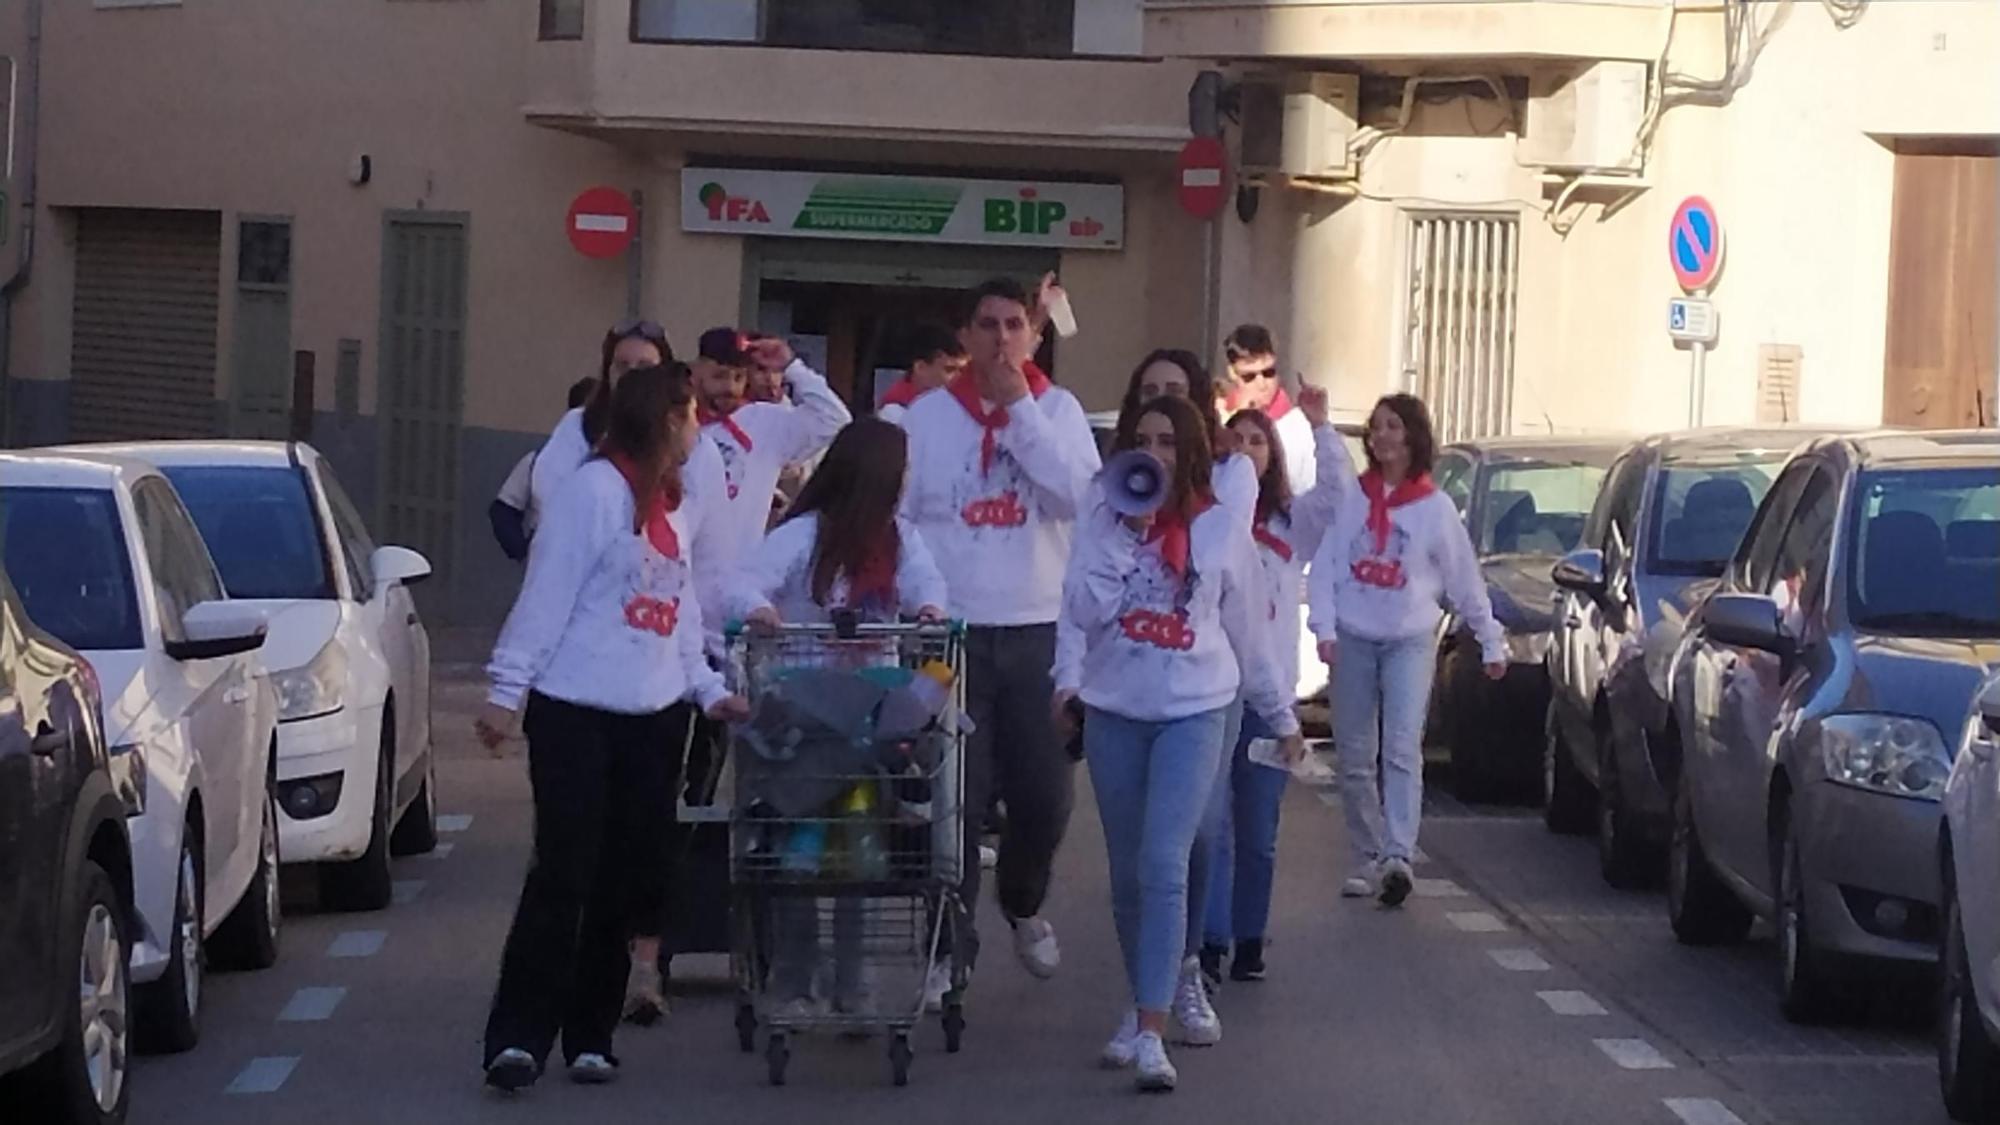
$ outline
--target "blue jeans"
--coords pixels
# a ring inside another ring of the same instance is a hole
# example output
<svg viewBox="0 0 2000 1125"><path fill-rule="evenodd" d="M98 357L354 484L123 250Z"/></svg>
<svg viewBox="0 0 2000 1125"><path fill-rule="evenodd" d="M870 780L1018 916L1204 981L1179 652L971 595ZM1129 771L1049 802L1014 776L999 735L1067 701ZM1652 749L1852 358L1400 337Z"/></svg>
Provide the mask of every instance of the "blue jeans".
<svg viewBox="0 0 2000 1125"><path fill-rule="evenodd" d="M1290 773L1250 761L1246 753L1252 741L1273 736L1258 716L1245 713L1241 734L1230 758L1226 780L1211 799L1211 842L1204 928L1207 944L1225 946L1233 939L1261 941L1266 935L1274 882L1275 861L1281 806Z"/></svg>
<svg viewBox="0 0 2000 1125"><path fill-rule="evenodd" d="M1226 751L1236 744L1245 719L1246 707L1240 699L1228 707L1220 744L1224 751L1217 755L1217 776L1211 787L1209 802L1191 849L1188 878L1188 921L1185 954L1191 958L1198 953L1204 941L1204 921L1209 910L1209 896L1215 884L1213 865L1217 852L1217 834L1228 832L1228 821L1223 812L1230 786L1231 755ZM1227 862L1227 848L1225 844L1223 862Z"/></svg>
<svg viewBox="0 0 2000 1125"><path fill-rule="evenodd" d="M1430 633L1391 641L1373 641L1340 631L1330 688L1342 797L1351 842L1359 860L1413 859L1420 822L1423 778L1422 738L1435 671L1436 641Z"/></svg>
<svg viewBox="0 0 2000 1125"><path fill-rule="evenodd" d="M1086 755L1106 844L1114 920L1135 1005L1145 1012L1168 1010L1184 956L1188 922L1188 867L1192 846L1218 771L1227 707L1168 722L1143 722L1092 708L1084 726Z"/></svg>

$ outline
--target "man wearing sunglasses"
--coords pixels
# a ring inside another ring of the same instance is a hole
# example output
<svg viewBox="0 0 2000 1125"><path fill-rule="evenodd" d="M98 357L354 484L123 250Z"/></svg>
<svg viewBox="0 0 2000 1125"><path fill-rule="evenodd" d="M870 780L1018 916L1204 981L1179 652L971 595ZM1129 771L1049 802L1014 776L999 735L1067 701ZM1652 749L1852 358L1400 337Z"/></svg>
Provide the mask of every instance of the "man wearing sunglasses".
<svg viewBox="0 0 2000 1125"><path fill-rule="evenodd" d="M1290 490L1295 497L1312 489L1316 478L1312 424L1295 408L1281 378L1272 334L1264 325L1244 324L1234 329L1225 340L1225 353L1233 388L1229 395L1224 418L1246 408L1260 410L1273 422L1282 445Z"/></svg>

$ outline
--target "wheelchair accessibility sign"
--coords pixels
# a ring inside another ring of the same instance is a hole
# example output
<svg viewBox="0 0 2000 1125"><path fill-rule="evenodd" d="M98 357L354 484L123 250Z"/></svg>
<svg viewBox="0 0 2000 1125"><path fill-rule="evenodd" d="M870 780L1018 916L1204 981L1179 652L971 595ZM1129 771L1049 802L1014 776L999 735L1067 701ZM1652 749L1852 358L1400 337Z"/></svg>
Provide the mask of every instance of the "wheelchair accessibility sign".
<svg viewBox="0 0 2000 1125"><path fill-rule="evenodd" d="M1715 343L1718 335L1719 319L1712 301L1693 298L1674 298L1669 301L1668 326L1670 338L1682 342Z"/></svg>

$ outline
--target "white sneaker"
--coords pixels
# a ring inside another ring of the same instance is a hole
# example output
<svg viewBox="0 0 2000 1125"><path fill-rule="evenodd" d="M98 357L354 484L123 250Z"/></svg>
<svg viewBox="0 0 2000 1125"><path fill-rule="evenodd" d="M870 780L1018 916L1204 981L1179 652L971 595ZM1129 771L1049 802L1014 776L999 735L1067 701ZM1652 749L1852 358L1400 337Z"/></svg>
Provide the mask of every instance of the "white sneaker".
<svg viewBox="0 0 2000 1125"><path fill-rule="evenodd" d="M1123 1069L1133 1067L1137 1060L1137 1044L1139 1033L1135 1012L1127 1011L1115 1034L1105 1046L1100 1057L1101 1065L1107 1069Z"/></svg>
<svg viewBox="0 0 2000 1125"><path fill-rule="evenodd" d="M946 995L951 991L953 973L952 962L947 959L933 963L927 973L924 988L924 1009L926 1013L937 1014L942 1012Z"/></svg>
<svg viewBox="0 0 2000 1125"><path fill-rule="evenodd" d="M1039 979L1051 979L1061 963L1060 950L1052 925L1040 917L1017 919L1013 924L1013 937L1016 954L1029 973Z"/></svg>
<svg viewBox="0 0 2000 1125"><path fill-rule="evenodd" d="M617 1065L600 1053L587 1052L578 1056L569 1066L568 1074L572 1082L585 1085L598 1085L607 1084L615 1080L618 1074Z"/></svg>
<svg viewBox="0 0 2000 1125"><path fill-rule="evenodd" d="M1342 897L1359 898L1371 897L1376 894L1380 872L1380 865L1375 861L1366 861L1357 867L1341 888Z"/></svg>
<svg viewBox="0 0 2000 1125"><path fill-rule="evenodd" d="M1188 958L1184 963L1172 1005L1172 1012L1182 1031L1180 1042L1190 1046L1202 1047L1215 1045L1222 1040L1222 1024L1210 1001L1198 958Z"/></svg>
<svg viewBox="0 0 2000 1125"><path fill-rule="evenodd" d="M1136 1085L1141 1092L1171 1092L1177 1084L1177 1071L1168 1057L1164 1043L1158 1033L1142 1032L1135 1038Z"/></svg>
<svg viewBox="0 0 2000 1125"><path fill-rule="evenodd" d="M1396 857L1387 860L1383 867L1379 902L1386 907L1400 907L1410 894L1414 885L1412 868L1406 859Z"/></svg>

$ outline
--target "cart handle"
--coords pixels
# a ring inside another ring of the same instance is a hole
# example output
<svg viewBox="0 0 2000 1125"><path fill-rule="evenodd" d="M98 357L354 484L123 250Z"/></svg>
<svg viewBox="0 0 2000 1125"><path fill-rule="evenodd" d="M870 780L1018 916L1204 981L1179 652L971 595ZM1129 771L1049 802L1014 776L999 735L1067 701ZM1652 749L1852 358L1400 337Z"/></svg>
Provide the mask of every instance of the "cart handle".
<svg viewBox="0 0 2000 1125"><path fill-rule="evenodd" d="M816 624L785 623L773 631L750 630L742 619L732 619L725 625L724 638L732 642L744 636L811 637L836 637L840 639L898 637L906 636L964 638L967 626L963 620L957 618L941 624L919 623L852 623L850 629L834 623Z"/></svg>

